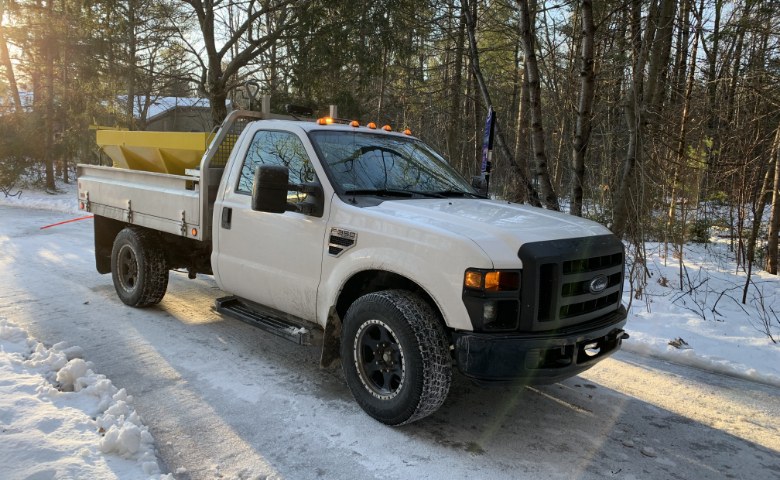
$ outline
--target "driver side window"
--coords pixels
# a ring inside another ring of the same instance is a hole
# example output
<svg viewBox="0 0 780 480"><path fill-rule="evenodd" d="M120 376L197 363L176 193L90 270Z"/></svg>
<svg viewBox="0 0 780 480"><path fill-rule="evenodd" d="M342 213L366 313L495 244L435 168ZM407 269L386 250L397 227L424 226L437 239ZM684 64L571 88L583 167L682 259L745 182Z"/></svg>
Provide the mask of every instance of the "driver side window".
<svg viewBox="0 0 780 480"><path fill-rule="evenodd" d="M247 152L243 165L236 192L251 195L255 171L258 165L273 165L284 166L289 169L289 177L288 182L294 184L301 184L316 181L316 175L303 144L297 135L288 132L276 131L258 131L254 136ZM306 194L293 191L288 191L288 202L296 203L305 200Z"/></svg>

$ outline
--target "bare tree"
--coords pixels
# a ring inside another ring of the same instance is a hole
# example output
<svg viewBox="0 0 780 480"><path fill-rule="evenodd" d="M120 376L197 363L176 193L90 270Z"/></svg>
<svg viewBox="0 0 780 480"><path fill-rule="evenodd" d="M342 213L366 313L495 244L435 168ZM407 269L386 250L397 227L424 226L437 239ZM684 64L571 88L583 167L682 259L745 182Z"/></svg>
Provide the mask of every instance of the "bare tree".
<svg viewBox="0 0 780 480"><path fill-rule="evenodd" d="M23 108L19 91L16 80L16 78L11 60L6 36L5 33L5 28L2 23L5 15L5 0L0 0L0 61L5 71L6 80L14 103L15 112L21 112Z"/></svg>
<svg viewBox="0 0 780 480"><path fill-rule="evenodd" d="M464 1L462 10L466 21L466 29L468 33L469 43L469 51L472 70L482 97L486 105L492 105L491 97L480 67L479 58L475 34L475 22L472 11L470 11L468 1ZM515 161L506 141L502 130L499 123L497 123L495 133L495 141L500 150L509 162L513 173L519 179L521 184L527 191L527 197L531 204L536 205L540 205L538 193L527 177L524 170ZM549 183L549 175L547 178Z"/></svg>
<svg viewBox="0 0 780 480"><path fill-rule="evenodd" d="M591 132L592 108L595 95L594 47L595 28L593 14L593 5L592 0L581 0L582 36L580 62L580 88L576 124L572 152L572 166L574 173L572 192L571 214L582 217L583 197L583 188L585 173L585 159Z"/></svg>
<svg viewBox="0 0 780 480"><path fill-rule="evenodd" d="M780 160L780 125L776 131L770 159L774 166L774 174L771 205L771 216L769 224L768 233L766 267L766 271L777 276L778 270L778 234L780 231L780 168L778 168L778 160ZM764 203L764 198L762 194L760 201L762 208ZM766 185L762 193L766 192Z"/></svg>
<svg viewBox="0 0 780 480"><path fill-rule="evenodd" d="M518 14L518 25L521 42L525 56L526 76L527 75L530 100L531 132L533 143L535 163L535 176L538 183L541 199L546 208L554 210L560 210L558 199L551 182L548 167L545 145L541 98L541 86L537 58L535 48L535 30L531 21L530 9L528 0L521 0L517 2Z"/></svg>
<svg viewBox="0 0 780 480"><path fill-rule="evenodd" d="M286 0L264 1L250 0L223 2L217 2L206 0L180 0L190 6L196 17L202 36L199 42L190 43L191 52L198 57L201 68L199 88L210 100L213 120L215 124L221 123L227 113L226 103L229 90L235 86L234 81L240 70L269 49L281 38L287 29L291 29L298 21L294 7L306 5L305 0ZM268 28L269 23L261 21L266 15L275 15L272 27ZM234 23L224 24L221 19L228 17L228 11ZM203 52L194 46L203 43Z"/></svg>

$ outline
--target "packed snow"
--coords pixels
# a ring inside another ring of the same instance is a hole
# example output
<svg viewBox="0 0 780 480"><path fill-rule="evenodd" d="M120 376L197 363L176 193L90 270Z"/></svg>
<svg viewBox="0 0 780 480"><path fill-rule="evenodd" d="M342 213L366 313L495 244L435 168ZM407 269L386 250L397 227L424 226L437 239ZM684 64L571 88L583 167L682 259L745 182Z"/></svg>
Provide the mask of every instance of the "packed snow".
<svg viewBox="0 0 780 480"><path fill-rule="evenodd" d="M84 360L82 348L60 344L47 347L33 339L22 329L0 317L0 445L0 465L12 466L16 478L96 478L107 479L157 478L173 479L168 475L161 475L154 448L154 440L132 406L132 399L124 389L117 389L108 378L93 371L90 362Z"/></svg>
<svg viewBox="0 0 780 480"><path fill-rule="evenodd" d="M22 330L0 318L0 426L3 430L1 460L6 465L12 458L22 475L35 465L38 473L42 466L63 478L87 476L93 478L159 478L160 474L154 455L153 440L133 409L131 399L108 380L94 372L78 347L58 344L48 348L32 339ZM623 299L629 307L627 330L631 338L623 343L624 350L780 387L780 344L780 322L776 313L780 310L780 279L762 271L754 272L745 303L741 301L746 274L736 266L727 241L715 239L711 244L686 244L682 255L684 266L680 280L679 254L661 244L646 244L647 284L627 282ZM74 185L63 185L56 194L25 189L19 197L0 197L0 204L62 212L62 221L82 218L85 214L78 209Z"/></svg>

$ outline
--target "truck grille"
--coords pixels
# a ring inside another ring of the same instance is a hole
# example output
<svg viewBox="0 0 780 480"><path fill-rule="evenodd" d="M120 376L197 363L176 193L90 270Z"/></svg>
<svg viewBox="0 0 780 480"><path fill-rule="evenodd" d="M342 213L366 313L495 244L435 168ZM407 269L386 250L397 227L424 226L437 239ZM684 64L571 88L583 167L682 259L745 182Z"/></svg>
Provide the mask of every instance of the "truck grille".
<svg viewBox="0 0 780 480"><path fill-rule="evenodd" d="M518 254L523 263L523 278L521 294L521 329L533 331L547 331L589 322L619 309L622 295L624 254L622 243L612 235L598 236L530 243L523 245Z"/></svg>

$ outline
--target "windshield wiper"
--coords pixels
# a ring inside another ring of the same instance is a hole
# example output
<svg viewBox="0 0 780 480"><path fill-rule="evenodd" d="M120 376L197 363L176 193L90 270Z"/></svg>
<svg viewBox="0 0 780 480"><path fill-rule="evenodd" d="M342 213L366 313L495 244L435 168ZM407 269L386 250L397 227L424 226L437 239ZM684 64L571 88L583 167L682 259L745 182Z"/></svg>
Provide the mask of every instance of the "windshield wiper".
<svg viewBox="0 0 780 480"><path fill-rule="evenodd" d="M365 195L388 196L399 196L411 198L416 195L437 198L446 198L445 195L435 192L427 192L415 190L403 189L351 189L344 192L347 195Z"/></svg>
<svg viewBox="0 0 780 480"><path fill-rule="evenodd" d="M474 198L487 198L486 196L480 195L473 192L464 191L458 190L449 189L447 190L438 191L434 192L429 192L431 193L445 198L449 197Z"/></svg>

